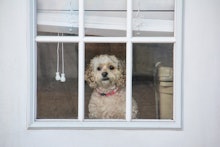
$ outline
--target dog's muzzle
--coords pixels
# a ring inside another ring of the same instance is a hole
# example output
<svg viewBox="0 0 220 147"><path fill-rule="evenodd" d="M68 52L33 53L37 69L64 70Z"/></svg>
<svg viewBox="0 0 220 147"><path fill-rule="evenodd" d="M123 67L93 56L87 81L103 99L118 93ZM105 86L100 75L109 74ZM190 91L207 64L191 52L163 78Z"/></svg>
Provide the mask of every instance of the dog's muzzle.
<svg viewBox="0 0 220 147"><path fill-rule="evenodd" d="M109 80L108 76L107 78L108 73L107 72L103 72L102 75L103 78L101 79L104 81Z"/></svg>
<svg viewBox="0 0 220 147"><path fill-rule="evenodd" d="M108 73L109 72L102 72L102 76L105 77L107 77Z"/></svg>

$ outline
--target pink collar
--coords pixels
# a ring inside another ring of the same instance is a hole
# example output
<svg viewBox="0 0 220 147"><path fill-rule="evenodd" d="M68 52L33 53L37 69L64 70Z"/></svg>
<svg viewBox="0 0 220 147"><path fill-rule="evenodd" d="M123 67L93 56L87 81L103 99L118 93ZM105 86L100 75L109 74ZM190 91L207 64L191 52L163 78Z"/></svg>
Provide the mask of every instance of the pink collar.
<svg viewBox="0 0 220 147"><path fill-rule="evenodd" d="M97 88L96 90L98 94L100 94L102 96L111 96L115 94L118 90L120 88L116 88L111 91L107 93L104 93L100 91L101 90Z"/></svg>

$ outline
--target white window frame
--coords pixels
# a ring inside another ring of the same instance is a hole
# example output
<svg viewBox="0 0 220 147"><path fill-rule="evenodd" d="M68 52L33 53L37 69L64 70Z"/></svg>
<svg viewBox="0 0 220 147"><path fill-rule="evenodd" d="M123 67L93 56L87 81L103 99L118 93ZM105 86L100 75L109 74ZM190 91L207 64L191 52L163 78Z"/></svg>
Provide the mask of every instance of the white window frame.
<svg viewBox="0 0 220 147"><path fill-rule="evenodd" d="M182 94L182 10L183 4L182 0L175 0L174 33L174 37L132 37L132 0L127 0L127 31L125 37L88 37L84 35L84 0L79 0L79 36L37 36L36 33L36 9L35 11L36 4L34 0L30 2L29 12L30 11L29 19L30 21L28 25L29 27L28 31L30 51L29 66L29 74L30 98L28 99L27 110L28 113L27 126L28 129L98 129L102 128L109 129L174 129L180 129L182 125L182 98L181 100ZM36 70L36 54L37 56L36 49L37 51L36 44L38 42L59 42L70 43L78 43L79 58L78 85L78 119L36 119L36 99L37 101L36 92L37 87L36 74L37 74ZM84 83L84 79L85 47L85 43L126 43L126 74L127 72L126 81L126 120L100 120L84 119L84 90L85 86ZM174 68L174 75L173 114L173 120L159 119L131 119L132 97L132 47L133 43L174 43L174 52L173 50L174 58L173 64Z"/></svg>

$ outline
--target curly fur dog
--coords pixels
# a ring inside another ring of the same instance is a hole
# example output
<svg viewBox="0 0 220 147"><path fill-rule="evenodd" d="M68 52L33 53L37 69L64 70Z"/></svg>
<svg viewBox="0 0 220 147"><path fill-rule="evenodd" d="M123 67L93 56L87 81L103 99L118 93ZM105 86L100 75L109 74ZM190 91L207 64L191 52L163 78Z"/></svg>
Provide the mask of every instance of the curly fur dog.
<svg viewBox="0 0 220 147"><path fill-rule="evenodd" d="M89 111L89 118L96 119L121 119L125 118L126 110L126 90L125 92L126 74L125 65L124 61L120 60L113 55L100 55L93 58L88 66L85 74L85 78L88 83L90 87L94 89L90 99L88 107ZM138 108L136 101L133 98L132 103L132 118L137 118Z"/></svg>

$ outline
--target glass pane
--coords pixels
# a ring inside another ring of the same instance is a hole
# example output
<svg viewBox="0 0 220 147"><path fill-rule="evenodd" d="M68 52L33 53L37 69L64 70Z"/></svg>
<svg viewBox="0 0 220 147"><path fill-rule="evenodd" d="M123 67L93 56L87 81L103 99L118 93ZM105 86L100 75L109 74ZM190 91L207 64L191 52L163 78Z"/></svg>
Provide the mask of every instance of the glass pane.
<svg viewBox="0 0 220 147"><path fill-rule="evenodd" d="M133 36L146 37L155 37L170 36L174 36L174 0L169 0L163 1L165 0L160 0L154 1L150 0L144 1L146 0L134 0L133 3L133 18L132 22L133 28Z"/></svg>
<svg viewBox="0 0 220 147"><path fill-rule="evenodd" d="M125 74L125 65L126 45L122 43L86 43L85 66L86 64L85 78L86 82L85 87L85 118L96 119L124 119L125 117Z"/></svg>
<svg viewBox="0 0 220 147"><path fill-rule="evenodd" d="M78 114L78 45L72 43L67 44L67 43L63 44L63 55L62 52L62 43L59 43L59 49L57 53L57 43L38 43L37 46L37 119L68 119L72 118L76 119ZM56 73L59 72L59 74ZM62 75L65 74L65 76Z"/></svg>
<svg viewBox="0 0 220 147"><path fill-rule="evenodd" d="M115 1L103 0L96 0L95 2L90 0L85 0L85 35L88 36L93 36L112 37L116 37L125 36L126 34L126 0Z"/></svg>
<svg viewBox="0 0 220 147"><path fill-rule="evenodd" d="M78 1L76 0L61 0L63 1L57 0L37 0L37 34L40 35L48 35L57 36L59 32L61 37L63 34L64 36L68 35L69 36L74 36L78 35Z"/></svg>
<svg viewBox="0 0 220 147"><path fill-rule="evenodd" d="M173 60L173 44L164 44L160 43L150 44L146 44L134 44L133 47L133 96L136 100L138 104L139 113L138 115L138 119L173 119Z"/></svg>

